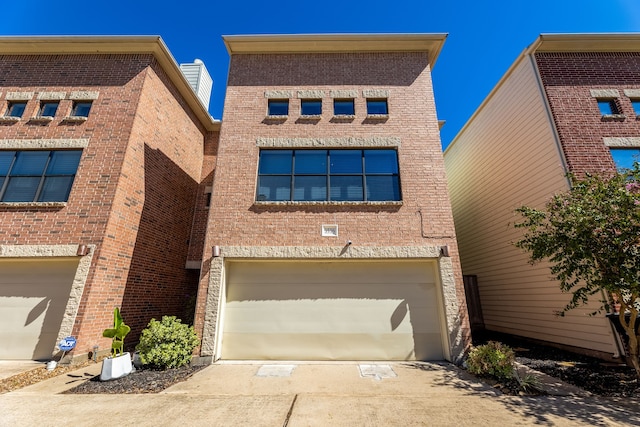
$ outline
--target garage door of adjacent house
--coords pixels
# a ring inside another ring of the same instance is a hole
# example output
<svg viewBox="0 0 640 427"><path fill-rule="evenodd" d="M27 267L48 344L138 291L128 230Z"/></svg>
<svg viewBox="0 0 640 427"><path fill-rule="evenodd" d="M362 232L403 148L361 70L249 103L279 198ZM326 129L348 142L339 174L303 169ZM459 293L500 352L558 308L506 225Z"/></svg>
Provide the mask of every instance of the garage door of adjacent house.
<svg viewBox="0 0 640 427"><path fill-rule="evenodd" d="M226 270L227 284L224 316L221 358L231 360L439 360L444 358L443 349L441 304L435 277L435 262L393 262L380 260L375 262L334 262L282 261L228 262Z"/></svg>
<svg viewBox="0 0 640 427"><path fill-rule="evenodd" d="M78 264L78 258L41 258L19 259L0 259L0 311L2 318L0 322L0 359L10 360L27 359L39 360L50 359L56 343Z"/></svg>

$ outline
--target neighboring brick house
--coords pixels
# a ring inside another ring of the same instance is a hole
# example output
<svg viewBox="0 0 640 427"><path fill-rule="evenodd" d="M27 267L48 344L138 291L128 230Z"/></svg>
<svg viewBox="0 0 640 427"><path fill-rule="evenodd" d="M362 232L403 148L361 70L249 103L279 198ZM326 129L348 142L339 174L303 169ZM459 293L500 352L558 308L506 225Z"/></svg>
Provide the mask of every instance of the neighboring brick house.
<svg viewBox="0 0 640 427"><path fill-rule="evenodd" d="M560 292L558 282L552 279L547 264L528 265L527 254L512 245L523 231L514 229L513 222L520 220L513 210L522 205L542 207L552 195L570 189L566 173L611 173L617 167L629 167L640 151L640 34L578 34L574 35L542 35L522 53L445 151L445 159L464 275L476 276L486 329L545 341L600 355L618 355L618 348L610 326L603 316L589 316L595 305L570 311L565 317L555 317L555 312L563 308L571 296Z"/></svg>
<svg viewBox="0 0 640 427"><path fill-rule="evenodd" d="M0 39L0 307L4 319L0 323L0 359L49 359L59 338L72 335L78 339L76 354L86 354L96 347L107 349L110 343L100 333L112 323L112 309L119 305L134 340L150 318L172 313L183 317L189 294L195 295L198 283L198 271L185 268L200 258L199 248L190 248L191 235L195 209L201 211L206 199L203 181L203 147L215 145L219 127L195 93L159 37L28 37Z"/></svg>
<svg viewBox="0 0 640 427"><path fill-rule="evenodd" d="M224 39L231 58L223 119L216 162L195 321L197 331L203 338L200 355L209 359L412 360L442 359L459 360L470 340L465 299L443 161L430 71L444 42L445 35L406 35L231 36Z"/></svg>

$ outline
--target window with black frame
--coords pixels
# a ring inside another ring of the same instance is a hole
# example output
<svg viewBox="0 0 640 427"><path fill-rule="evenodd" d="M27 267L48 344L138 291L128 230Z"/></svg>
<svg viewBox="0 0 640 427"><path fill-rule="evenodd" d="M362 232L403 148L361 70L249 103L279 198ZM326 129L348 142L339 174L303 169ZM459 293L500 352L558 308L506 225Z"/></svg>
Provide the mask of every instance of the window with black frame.
<svg viewBox="0 0 640 427"><path fill-rule="evenodd" d="M401 201L397 152L393 149L351 149L317 150L313 149L287 150L266 149L260 152L257 192L256 201L296 201L300 202L319 201Z"/></svg>
<svg viewBox="0 0 640 427"><path fill-rule="evenodd" d="M82 152L81 150L39 151L0 151L0 202L63 202L67 201L77 170Z"/></svg>

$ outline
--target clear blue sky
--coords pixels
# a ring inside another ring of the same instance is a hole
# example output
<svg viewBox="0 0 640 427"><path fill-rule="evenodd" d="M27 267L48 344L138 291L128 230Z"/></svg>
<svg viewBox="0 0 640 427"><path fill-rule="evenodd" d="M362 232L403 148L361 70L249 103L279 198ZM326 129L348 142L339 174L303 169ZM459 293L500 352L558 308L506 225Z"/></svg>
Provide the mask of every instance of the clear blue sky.
<svg viewBox="0 0 640 427"><path fill-rule="evenodd" d="M189 62L198 57L203 60L215 82L209 111L216 118L221 118L228 65L228 56L220 35L253 34L339 33L445 33L449 35L433 72L434 86L439 119L447 121L442 131L443 146L449 143L515 59L541 33L640 32L640 0L540 0L527 2L518 0L483 1L479 0L393 0L329 0L314 2L295 0L195 0L182 2L158 0L96 0L84 3L49 0L3 1L0 35L161 35L178 63Z"/></svg>

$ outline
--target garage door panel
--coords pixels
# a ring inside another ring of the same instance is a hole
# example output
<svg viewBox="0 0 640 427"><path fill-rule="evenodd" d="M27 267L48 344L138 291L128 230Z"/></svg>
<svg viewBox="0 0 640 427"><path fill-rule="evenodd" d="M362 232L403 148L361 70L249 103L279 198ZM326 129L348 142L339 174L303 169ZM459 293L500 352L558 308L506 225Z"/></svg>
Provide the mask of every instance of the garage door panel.
<svg viewBox="0 0 640 427"><path fill-rule="evenodd" d="M269 334L264 333L254 334L230 334L224 337L234 343L232 348L225 349L224 358L230 360L373 360L442 360L442 352L440 342L441 338L439 334L421 334L414 339L425 346L425 350L416 351L413 346L406 346L407 338L396 334L283 334L279 333Z"/></svg>
<svg viewBox="0 0 640 427"><path fill-rule="evenodd" d="M71 259L34 259L22 260L8 259L0 260L0 311L3 315L3 320L0 324L0 340L3 344L0 348L0 359L49 359L54 349L75 275L78 264L77 258Z"/></svg>
<svg viewBox="0 0 640 427"><path fill-rule="evenodd" d="M252 262L248 263L232 263L228 270L227 302L225 306L222 357L228 359L370 360L412 360L443 359L443 352L438 301L432 266L427 263L315 263Z"/></svg>
<svg viewBox="0 0 640 427"><path fill-rule="evenodd" d="M429 305L429 301L423 301L422 297L425 292L436 292L435 282L411 283L403 283L399 281L359 283L350 283L342 276L338 282L327 276L327 282L304 282L304 278L300 278L296 283L270 283L266 281L255 283L241 283L233 281L233 285L228 288L227 302L295 300L330 299L345 299L349 300L362 299L416 300L417 304Z"/></svg>

